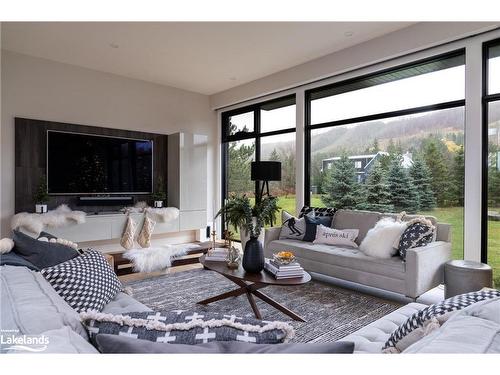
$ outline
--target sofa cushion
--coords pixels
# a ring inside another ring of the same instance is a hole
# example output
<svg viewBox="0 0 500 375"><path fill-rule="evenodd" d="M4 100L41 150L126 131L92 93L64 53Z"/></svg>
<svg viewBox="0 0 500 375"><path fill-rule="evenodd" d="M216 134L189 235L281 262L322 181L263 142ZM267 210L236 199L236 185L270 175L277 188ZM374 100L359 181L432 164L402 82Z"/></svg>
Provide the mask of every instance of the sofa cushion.
<svg viewBox="0 0 500 375"><path fill-rule="evenodd" d="M304 217L299 219L285 211L282 211L282 225L280 234L279 239L292 239L303 240L306 233L306 222Z"/></svg>
<svg viewBox="0 0 500 375"><path fill-rule="evenodd" d="M423 326L426 321L438 316L446 314L450 312L460 310L472 305L480 301L491 299L495 299L500 297L500 291L494 290L485 290L481 291L473 292L458 295L447 299L439 303L431 305L408 318L403 324L394 331L388 339L384 346L384 349L396 346L397 342L414 330Z"/></svg>
<svg viewBox="0 0 500 375"><path fill-rule="evenodd" d="M78 251L68 246L57 243L55 243L40 241L19 231L13 230L13 238L15 245L14 249L12 251L18 254L40 269L53 266L74 258L79 255Z"/></svg>
<svg viewBox="0 0 500 375"><path fill-rule="evenodd" d="M394 330L411 316L423 308L427 307L427 305L419 303L410 303L375 321L353 333L339 340L340 342L347 341L355 343L354 354L368 353L375 353L380 354L384 345L388 338Z"/></svg>
<svg viewBox="0 0 500 375"><path fill-rule="evenodd" d="M480 302L479 302L455 314L438 330L425 337L405 350L403 353L500 353L500 297Z"/></svg>
<svg viewBox="0 0 500 375"><path fill-rule="evenodd" d="M107 303L108 303L122 290L122 286L116 275L110 265L100 252L89 249L80 256L55 266L43 269L41 273L49 282L61 297L73 308L78 312L89 310L96 310L101 311Z"/></svg>
<svg viewBox="0 0 500 375"><path fill-rule="evenodd" d="M381 214L377 212L363 211L351 210L347 210L341 209L336 212L332 221L332 228L337 229L359 229L359 234L355 242L359 245L363 240L370 229L374 227L381 217Z"/></svg>
<svg viewBox="0 0 500 375"><path fill-rule="evenodd" d="M141 312L152 311L151 309L133 298L133 297L125 293L121 292L115 296L115 298L105 305L104 309L102 311L103 313L118 314L130 312Z"/></svg>
<svg viewBox="0 0 500 375"><path fill-rule="evenodd" d="M328 217L332 218L337 210L336 208L326 207L317 207L303 206L299 214L299 218L312 214L317 217Z"/></svg>
<svg viewBox="0 0 500 375"><path fill-rule="evenodd" d="M274 252L288 250L293 252L297 258L310 260L321 263L330 264L351 269L353 269L403 280L405 279L405 266L399 257L392 257L389 259L380 259L367 256L363 252L358 249L320 244L314 244L302 241L292 240L277 240L268 243L268 250Z"/></svg>
<svg viewBox="0 0 500 375"><path fill-rule="evenodd" d="M192 345L180 344L168 344L153 342L145 340L131 339L127 337L105 334L98 334L95 339L97 347L101 353L115 353L113 354L135 353L152 354L150 353L189 354L227 354L231 353L258 354L288 354L292 353L303 354L349 354L353 352L354 348L354 344L350 342L316 343L298 343L276 344L259 344L240 342L211 342L203 344Z"/></svg>
<svg viewBox="0 0 500 375"><path fill-rule="evenodd" d="M88 338L86 331L82 324L78 315L55 291L39 272L32 271L24 267L2 266L0 270L1 304L1 329L17 330L22 334L40 334L46 331L58 329L67 326L87 340Z"/></svg>
<svg viewBox="0 0 500 375"><path fill-rule="evenodd" d="M328 216L316 216L312 217L307 215L304 217L306 224L306 232L303 241L312 242L315 240L318 226L323 225L329 227L331 226L332 217Z"/></svg>

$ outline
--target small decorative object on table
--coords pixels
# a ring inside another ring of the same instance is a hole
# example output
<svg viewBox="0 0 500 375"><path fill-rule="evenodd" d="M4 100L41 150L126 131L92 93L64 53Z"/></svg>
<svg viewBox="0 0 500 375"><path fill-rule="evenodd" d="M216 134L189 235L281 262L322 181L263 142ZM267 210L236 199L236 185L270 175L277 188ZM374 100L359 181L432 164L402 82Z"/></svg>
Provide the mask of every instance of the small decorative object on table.
<svg viewBox="0 0 500 375"><path fill-rule="evenodd" d="M295 261L295 257L293 253L283 251L273 255L273 259L266 259L265 266L264 265L265 270L272 274L276 279L298 278L304 276L304 270L299 263Z"/></svg>
<svg viewBox="0 0 500 375"><path fill-rule="evenodd" d="M36 192L34 197L35 203L35 212L39 214L46 213L47 213L48 209L47 208L47 203L49 202L50 198L48 194L48 190L47 186L46 177L45 175L42 175L39 182L38 188Z"/></svg>
<svg viewBox="0 0 500 375"><path fill-rule="evenodd" d="M232 246L232 242L231 237L232 233L228 231L226 231L226 235L227 235L226 239L228 246L227 245L228 251L228 255L227 264L228 268L232 269L236 269L239 268L241 257L239 250L236 247Z"/></svg>
<svg viewBox="0 0 500 375"><path fill-rule="evenodd" d="M283 265L287 265L295 261L295 257L293 253L288 251L282 251L275 254L273 254L273 259L279 264Z"/></svg>

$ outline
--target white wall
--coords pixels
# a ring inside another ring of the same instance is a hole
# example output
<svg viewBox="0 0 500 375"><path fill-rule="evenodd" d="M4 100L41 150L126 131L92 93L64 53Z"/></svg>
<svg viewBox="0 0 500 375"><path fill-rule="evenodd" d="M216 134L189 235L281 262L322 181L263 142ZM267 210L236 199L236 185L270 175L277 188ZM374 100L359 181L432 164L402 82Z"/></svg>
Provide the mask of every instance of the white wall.
<svg viewBox="0 0 500 375"><path fill-rule="evenodd" d="M285 90L381 62L462 38L499 27L500 23L486 22L423 22L408 27L348 48L262 78L210 96L211 107L216 109L235 104L248 100L267 95L281 90Z"/></svg>
<svg viewBox="0 0 500 375"><path fill-rule="evenodd" d="M216 115L209 107L209 97L204 95L69 65L19 54L4 50L1 56L1 103L2 107L0 140L1 150L0 212L2 236L8 235L10 219L14 212L14 116L37 119L168 134L181 131L207 135L209 139L207 164L209 180L207 188L208 218L212 216L212 203L217 179L209 177L216 175L216 151L218 144L216 126Z"/></svg>

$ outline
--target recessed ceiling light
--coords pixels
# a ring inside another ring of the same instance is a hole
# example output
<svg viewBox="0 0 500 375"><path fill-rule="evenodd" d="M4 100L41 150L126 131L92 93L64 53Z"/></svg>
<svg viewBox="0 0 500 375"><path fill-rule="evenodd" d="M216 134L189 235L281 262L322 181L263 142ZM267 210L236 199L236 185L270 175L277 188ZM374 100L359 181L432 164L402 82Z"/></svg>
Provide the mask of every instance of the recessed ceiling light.
<svg viewBox="0 0 500 375"><path fill-rule="evenodd" d="M348 31L344 32L344 35L345 37L349 37L353 36L354 33L351 31Z"/></svg>
<svg viewBox="0 0 500 375"><path fill-rule="evenodd" d="M115 49L119 48L119 45L113 42L109 43L109 45L110 47Z"/></svg>

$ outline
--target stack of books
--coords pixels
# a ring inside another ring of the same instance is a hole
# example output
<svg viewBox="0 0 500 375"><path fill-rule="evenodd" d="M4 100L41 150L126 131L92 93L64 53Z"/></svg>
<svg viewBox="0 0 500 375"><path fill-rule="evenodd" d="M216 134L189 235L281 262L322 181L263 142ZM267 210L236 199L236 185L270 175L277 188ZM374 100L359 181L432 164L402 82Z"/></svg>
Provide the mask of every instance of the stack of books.
<svg viewBox="0 0 500 375"><path fill-rule="evenodd" d="M304 269L300 265L298 262L295 262L285 265L271 259L266 259L264 267L266 271L272 274L276 279L280 279L295 278L302 277L304 273Z"/></svg>
<svg viewBox="0 0 500 375"><path fill-rule="evenodd" d="M226 248L215 248L208 250L208 251L205 257L205 260L210 261L227 261L228 257L228 249Z"/></svg>

